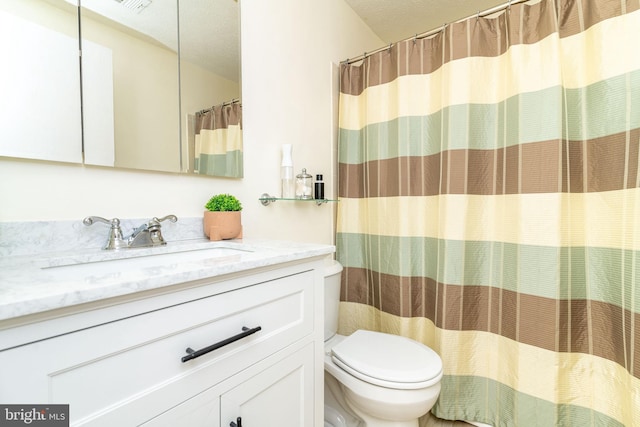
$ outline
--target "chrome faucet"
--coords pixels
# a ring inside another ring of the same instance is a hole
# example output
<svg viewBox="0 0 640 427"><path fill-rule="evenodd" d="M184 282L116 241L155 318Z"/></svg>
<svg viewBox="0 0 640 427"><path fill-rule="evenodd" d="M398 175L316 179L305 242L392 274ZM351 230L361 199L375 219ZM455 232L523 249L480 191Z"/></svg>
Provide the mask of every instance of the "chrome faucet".
<svg viewBox="0 0 640 427"><path fill-rule="evenodd" d="M151 247L156 246L165 245L166 243L161 233L161 222L167 220L175 223L178 218L174 215L168 215L161 218L154 217L147 223L141 225L134 230L131 235L124 238L118 217L110 220L101 217L93 216L87 217L83 219L83 224L89 226L97 222L102 222L111 225L109 235L106 243L103 249L114 250L125 248Z"/></svg>
<svg viewBox="0 0 640 427"><path fill-rule="evenodd" d="M127 246L132 248L135 247L142 247L163 245L167 244L161 233L161 221L168 220L175 223L178 218L174 215L169 215L159 219L156 217L152 218L149 222L138 227L133 232L127 239Z"/></svg>

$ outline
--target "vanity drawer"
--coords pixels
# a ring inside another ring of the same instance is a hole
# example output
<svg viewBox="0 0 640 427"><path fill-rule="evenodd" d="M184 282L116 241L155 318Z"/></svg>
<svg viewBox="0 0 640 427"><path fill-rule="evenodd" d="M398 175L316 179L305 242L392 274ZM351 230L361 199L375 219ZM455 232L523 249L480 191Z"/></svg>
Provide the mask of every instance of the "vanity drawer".
<svg viewBox="0 0 640 427"><path fill-rule="evenodd" d="M309 271L217 295L188 302L37 342L0 353L0 400L4 403L69 403L72 425L108 425L118 420L126 420L126 424L137 424L179 403L294 342L314 332L313 272ZM182 361L187 348L198 350L238 335L244 328L261 328L256 332L186 362Z"/></svg>

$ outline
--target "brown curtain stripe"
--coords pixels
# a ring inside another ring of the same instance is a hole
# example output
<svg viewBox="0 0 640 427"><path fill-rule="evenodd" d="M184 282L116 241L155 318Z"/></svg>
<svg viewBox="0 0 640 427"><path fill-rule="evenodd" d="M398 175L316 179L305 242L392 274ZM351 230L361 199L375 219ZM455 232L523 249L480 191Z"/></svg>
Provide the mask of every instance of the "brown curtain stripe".
<svg viewBox="0 0 640 427"><path fill-rule="evenodd" d="M449 330L491 332L522 343L557 352L576 352L598 356L615 362L629 369L631 359L635 357L632 374L640 379L640 351L633 354L622 343L631 341L631 323L640 324L640 314L631 312L618 306L598 301L551 299L488 286L452 285L440 283L431 278L394 276L357 268L348 268L343 277L341 300L370 305L390 314L403 317L425 317L433 321L436 327ZM447 314L435 308L445 302L441 300L446 293ZM590 316L594 333L590 334L586 320ZM640 342L640 330L636 327L634 339ZM344 283L344 276L349 276L349 283ZM623 323L627 326L624 330L618 326Z"/></svg>
<svg viewBox="0 0 640 427"><path fill-rule="evenodd" d="M602 21L640 9L640 2L631 0L597 3L587 0L581 0L582 18L577 2L557 2L557 12L553 9L552 2L542 2L532 5L524 3L512 6L508 11L495 17L484 17L451 24L430 38L402 41L379 53L365 58L360 65L351 65L346 72L341 73L341 92L350 95L359 95L367 87L388 83L403 75L431 73L450 61L468 57L496 57L505 53L510 46L536 43L554 33L555 29L552 24L556 19L542 20L538 17L550 14L557 15L560 27L558 33L561 38L575 35ZM506 31L507 37L497 35ZM469 38L475 42L469 46L468 42Z"/></svg>
<svg viewBox="0 0 640 427"><path fill-rule="evenodd" d="M240 103L235 103L230 105L221 105L212 107L211 109L202 114L196 114L196 133L199 133L203 129L215 130L218 129L225 129L231 126L238 126L242 127L242 109Z"/></svg>
<svg viewBox="0 0 640 427"><path fill-rule="evenodd" d="M339 164L339 174L350 177L349 185L341 186L339 196L350 198L408 196L431 196L442 194L496 195L503 194L557 193L560 187L563 193L579 193L609 191L635 187L638 181L638 157L640 149L640 129L586 141L548 141L531 143L493 150L452 150L424 157L396 158L372 161L361 164ZM425 176L423 180L414 179L413 174L415 170L424 170ZM587 184L583 183L585 169L589 171ZM625 155L628 156L628 167L625 169ZM586 151L587 155L586 164L583 157ZM562 169L557 169L561 161Z"/></svg>

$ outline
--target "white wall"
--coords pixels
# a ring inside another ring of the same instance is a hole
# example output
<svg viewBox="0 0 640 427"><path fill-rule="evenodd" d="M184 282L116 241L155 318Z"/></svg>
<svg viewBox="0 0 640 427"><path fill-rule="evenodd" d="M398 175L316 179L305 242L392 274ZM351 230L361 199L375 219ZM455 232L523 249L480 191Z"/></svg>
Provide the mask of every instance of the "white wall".
<svg viewBox="0 0 640 427"><path fill-rule="evenodd" d="M242 0L241 9L242 23L243 103L245 163L245 179L238 180L125 170L0 158L0 221L79 220L88 215L128 218L151 217L172 213L187 217L201 216L204 205L211 195L221 192L234 193L243 203L244 236L275 238L333 244L333 212L336 204L317 206L312 203L278 202L265 208L257 200L261 193L279 194L280 144L293 143L294 167L325 175L327 197L333 197L335 126L333 122L336 84L332 77L335 69L331 64L384 45L342 0Z"/></svg>

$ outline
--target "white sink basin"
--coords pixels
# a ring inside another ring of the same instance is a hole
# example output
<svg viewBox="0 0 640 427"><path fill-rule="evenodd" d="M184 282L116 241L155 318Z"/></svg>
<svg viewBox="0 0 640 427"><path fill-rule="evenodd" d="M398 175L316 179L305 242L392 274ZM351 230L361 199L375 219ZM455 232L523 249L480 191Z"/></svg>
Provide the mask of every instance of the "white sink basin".
<svg viewBox="0 0 640 427"><path fill-rule="evenodd" d="M105 260L86 260L70 259L62 264L42 267L43 272L57 276L72 277L81 277L111 274L151 268L176 268L179 264L192 263L201 263L205 262L217 263L238 260L242 253L252 252L248 250L226 247L211 247L204 249L194 249L170 253L148 254L133 256L128 252L129 257Z"/></svg>

